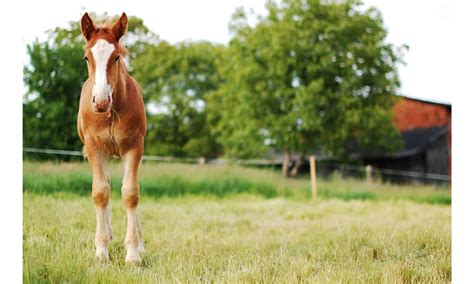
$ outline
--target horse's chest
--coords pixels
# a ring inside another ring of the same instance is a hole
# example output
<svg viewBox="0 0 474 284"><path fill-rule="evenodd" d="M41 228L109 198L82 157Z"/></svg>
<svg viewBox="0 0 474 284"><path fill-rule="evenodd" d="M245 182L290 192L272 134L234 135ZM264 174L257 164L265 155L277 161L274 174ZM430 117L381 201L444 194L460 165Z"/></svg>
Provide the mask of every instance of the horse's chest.
<svg viewBox="0 0 474 284"><path fill-rule="evenodd" d="M121 149L121 145L128 135L127 131L124 130L117 121L111 121L108 123L105 122L100 124L89 127L87 132L87 136L89 137L88 141L94 144L94 148L101 150L111 155L115 155L120 156Z"/></svg>
<svg viewBox="0 0 474 284"><path fill-rule="evenodd" d="M121 156L130 149L142 145L143 135L141 131L140 125L133 120L134 117L124 113L114 115L100 116L94 113L94 116L85 115L80 117L80 123L85 139L86 148L90 149L90 151L98 151L112 155Z"/></svg>

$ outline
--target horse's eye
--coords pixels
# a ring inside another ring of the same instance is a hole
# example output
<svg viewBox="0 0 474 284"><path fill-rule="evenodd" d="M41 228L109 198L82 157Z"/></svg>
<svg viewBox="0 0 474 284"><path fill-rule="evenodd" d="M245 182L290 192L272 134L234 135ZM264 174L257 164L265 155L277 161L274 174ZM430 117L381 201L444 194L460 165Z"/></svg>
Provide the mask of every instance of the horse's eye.
<svg viewBox="0 0 474 284"><path fill-rule="evenodd" d="M117 56L115 59L115 63L117 64L120 58L120 56Z"/></svg>

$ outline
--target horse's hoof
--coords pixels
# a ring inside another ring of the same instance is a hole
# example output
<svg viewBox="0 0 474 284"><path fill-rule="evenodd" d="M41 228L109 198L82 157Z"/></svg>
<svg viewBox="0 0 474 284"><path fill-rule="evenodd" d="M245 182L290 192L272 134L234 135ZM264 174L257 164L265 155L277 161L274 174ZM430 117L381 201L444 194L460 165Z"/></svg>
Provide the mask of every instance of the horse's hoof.
<svg viewBox="0 0 474 284"><path fill-rule="evenodd" d="M144 243L143 239L142 241L140 241L138 248L138 252L141 253L145 252Z"/></svg>
<svg viewBox="0 0 474 284"><path fill-rule="evenodd" d="M110 258L109 259L109 254L107 248L97 248L96 251L96 255L95 253L96 258L100 260L104 260L108 261Z"/></svg>
<svg viewBox="0 0 474 284"><path fill-rule="evenodd" d="M126 255L125 262L128 264L133 264L137 265L141 263L142 260L141 259L137 250L131 251L133 250L129 250Z"/></svg>

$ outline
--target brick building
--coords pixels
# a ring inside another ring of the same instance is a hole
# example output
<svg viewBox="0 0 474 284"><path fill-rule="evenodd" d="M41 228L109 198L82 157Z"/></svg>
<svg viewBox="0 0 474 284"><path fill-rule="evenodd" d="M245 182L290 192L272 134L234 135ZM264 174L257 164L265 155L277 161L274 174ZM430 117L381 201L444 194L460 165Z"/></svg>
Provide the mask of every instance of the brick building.
<svg viewBox="0 0 474 284"><path fill-rule="evenodd" d="M402 97L398 103L394 106L394 120L395 124L399 130L403 143L403 147L400 151L393 153L383 153L370 155L366 155L363 159L365 164L370 164L377 168L407 171L426 174L451 175L451 105L410 98L406 97ZM416 176L412 177L391 175L383 175L382 173L383 178L394 181L415 181L426 182L427 178Z"/></svg>

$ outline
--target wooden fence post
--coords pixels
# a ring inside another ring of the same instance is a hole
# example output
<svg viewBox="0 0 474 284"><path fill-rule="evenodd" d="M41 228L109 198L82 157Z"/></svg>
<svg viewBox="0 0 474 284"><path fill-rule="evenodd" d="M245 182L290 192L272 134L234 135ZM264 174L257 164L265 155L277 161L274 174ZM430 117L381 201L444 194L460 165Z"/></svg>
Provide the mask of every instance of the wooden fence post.
<svg viewBox="0 0 474 284"><path fill-rule="evenodd" d="M206 160L205 157L202 157L198 158L198 164L201 165L205 165L206 164Z"/></svg>
<svg viewBox="0 0 474 284"><path fill-rule="evenodd" d="M312 155L308 158L310 158L310 170L311 180L312 196L312 200L316 200L317 196L317 190L316 171L316 166L315 162L316 158L315 155Z"/></svg>
<svg viewBox="0 0 474 284"><path fill-rule="evenodd" d="M365 169L366 171L366 180L368 184L372 183L372 166L370 165L366 165Z"/></svg>

